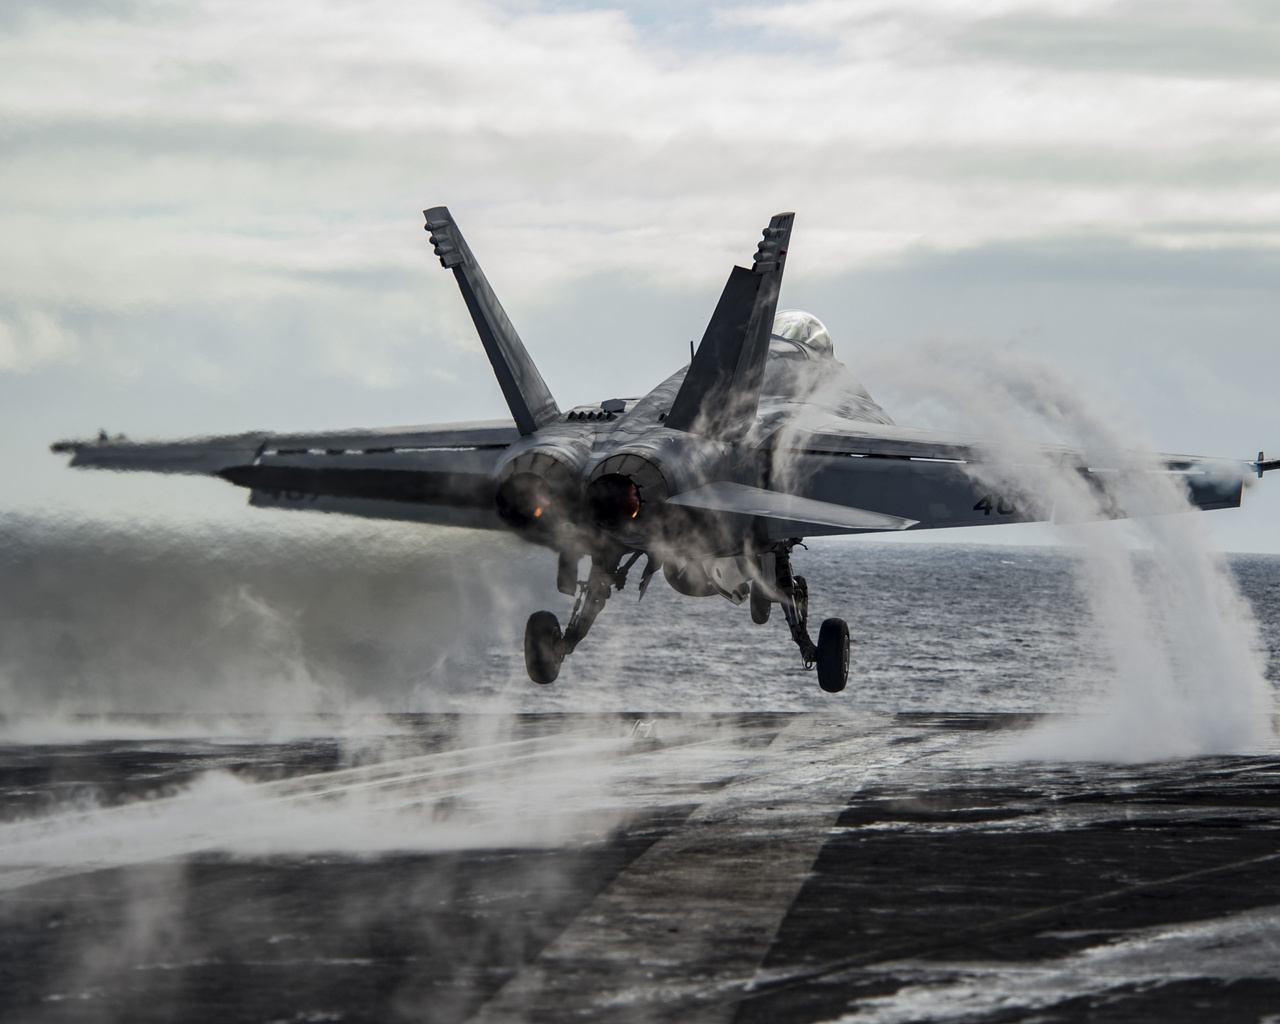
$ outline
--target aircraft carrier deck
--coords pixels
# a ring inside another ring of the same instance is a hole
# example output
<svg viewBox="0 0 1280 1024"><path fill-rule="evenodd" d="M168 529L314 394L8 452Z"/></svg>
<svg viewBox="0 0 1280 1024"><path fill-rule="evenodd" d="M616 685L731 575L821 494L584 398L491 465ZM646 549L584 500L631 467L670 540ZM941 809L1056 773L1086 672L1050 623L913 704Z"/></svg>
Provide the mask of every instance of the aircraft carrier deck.
<svg viewBox="0 0 1280 1024"><path fill-rule="evenodd" d="M1138 766L1010 761L1006 751L1038 724L1023 715L758 714L412 716L379 741L158 739L154 736L0 747L0 943L0 1019L7 1021L725 1021L1280 1021L1280 757L1264 753Z"/></svg>

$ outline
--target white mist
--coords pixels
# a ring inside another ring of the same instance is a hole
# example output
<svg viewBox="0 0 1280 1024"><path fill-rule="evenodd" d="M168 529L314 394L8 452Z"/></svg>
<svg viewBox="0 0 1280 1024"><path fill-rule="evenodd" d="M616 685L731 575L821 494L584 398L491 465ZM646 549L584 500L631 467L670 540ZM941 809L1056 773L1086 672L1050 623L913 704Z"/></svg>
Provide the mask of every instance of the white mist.
<svg viewBox="0 0 1280 1024"><path fill-rule="evenodd" d="M1081 718L1041 724L1012 747L1012 757L1130 762L1251 751L1272 738L1272 699L1257 622L1224 562L1211 548L1205 525L1178 478L1164 471L1138 431L1111 410L1101 410L1053 368L1000 347L966 344L930 344L876 363L873 372L919 402L916 411L943 425L970 430L995 440L1012 469L972 466L977 478L1052 498L1060 526L1063 541L1079 554L1078 582L1090 613L1094 642L1110 670L1104 701ZM1123 507L1139 515L1122 523L1105 521L1104 500L1080 474L1061 470L1040 450L1040 442L1065 444L1091 453L1107 453L1123 467L1111 489ZM899 413L899 421L917 422Z"/></svg>

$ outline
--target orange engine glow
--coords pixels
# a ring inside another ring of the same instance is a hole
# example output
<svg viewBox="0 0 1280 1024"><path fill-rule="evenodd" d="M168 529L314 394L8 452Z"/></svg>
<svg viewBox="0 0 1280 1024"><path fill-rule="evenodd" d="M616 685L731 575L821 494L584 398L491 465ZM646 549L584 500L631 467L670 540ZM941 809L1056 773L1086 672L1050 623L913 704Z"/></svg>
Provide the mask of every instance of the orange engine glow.
<svg viewBox="0 0 1280 1024"><path fill-rule="evenodd" d="M612 473L594 481L588 490L588 498L597 521L603 527L617 526L626 521L638 519L643 506L643 501L638 487L630 478Z"/></svg>

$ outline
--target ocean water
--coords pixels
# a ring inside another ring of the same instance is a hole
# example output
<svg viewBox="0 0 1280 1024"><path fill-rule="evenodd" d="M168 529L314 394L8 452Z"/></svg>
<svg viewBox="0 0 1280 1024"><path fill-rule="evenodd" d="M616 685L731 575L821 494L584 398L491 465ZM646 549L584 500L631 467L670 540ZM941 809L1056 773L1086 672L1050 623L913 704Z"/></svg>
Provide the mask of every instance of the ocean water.
<svg viewBox="0 0 1280 1024"><path fill-rule="evenodd" d="M554 557L506 536L285 514L265 517L259 531L7 520L0 531L0 696L8 720L122 714L274 717L453 711L675 711L686 710L1059 712L1096 709L1114 686L1115 660L1080 552L1070 548L887 545L851 538L822 540L794 552L795 568L810 581L812 633L827 615L848 620L854 643L850 687L841 695L825 695L802 665L777 608L769 624L753 626L747 609L717 598L682 598L656 576L643 600L637 601L638 569L551 686L537 687L525 677L521 647L524 621L535 609L550 609L566 622L571 601L554 591ZM1258 658L1267 664L1280 640L1280 557L1222 556L1222 565L1253 610ZM1135 577L1160 554L1133 553Z"/></svg>

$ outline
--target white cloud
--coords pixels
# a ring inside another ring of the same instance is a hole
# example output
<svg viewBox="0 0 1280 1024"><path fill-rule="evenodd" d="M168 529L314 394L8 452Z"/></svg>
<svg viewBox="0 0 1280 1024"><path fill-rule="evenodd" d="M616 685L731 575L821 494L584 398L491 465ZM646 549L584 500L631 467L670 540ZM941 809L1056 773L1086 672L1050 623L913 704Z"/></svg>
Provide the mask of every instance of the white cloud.
<svg viewBox="0 0 1280 1024"><path fill-rule="evenodd" d="M920 243L955 249L995 240L1098 230L1162 244L1205 244L1197 221L1274 245L1278 212L1273 169L1280 156L1280 81L1042 67L955 47L958 32L1013 14L1129 19L1135 5L1107 3L803 3L723 15L806 40L811 50L663 49L613 10L511 12L489 5L395 2L295 4L211 0L169 7L140 20L37 20L0 40L0 122L7 137L0 218L8 236L0 277L28 294L116 303L163 301L187 289L231 297L289 290L289 271L388 264L407 269L426 264L416 209L447 201L478 240L485 263L533 288L611 266L710 281L725 258L749 253L752 234L774 208L797 208L808 255L825 266L848 267Z"/></svg>
<svg viewBox="0 0 1280 1024"><path fill-rule="evenodd" d="M1280 77L1256 51L1277 28L1261 6L1200 2L906 0L709 7L660 25L624 8L389 0L301 4L272 0L112 0L31 6L0 25L0 386L41 368L70 367L109 415L101 382L161 380L212 395L289 395L288 403L250 421L314 425L407 414L376 401L333 412L333 393L413 394L412 420L496 414L498 389L460 388L450 380L484 369L454 282L432 261L418 210L448 203L532 348L541 344L546 375L585 390L642 366L647 379L678 363L732 261L745 261L771 212L798 211L787 289L814 291L915 254L1101 236L1124 245L1199 250L1280 247ZM642 295L612 337L604 308L589 340L553 306L586 282L624 282ZM183 429L191 405L157 389L129 411L160 429ZM557 369L555 357L571 351L577 364ZM0 391L0 414L19 405ZM148 421L144 404L171 411Z"/></svg>
<svg viewBox="0 0 1280 1024"><path fill-rule="evenodd" d="M48 312L38 309L20 311L8 319L0 318L0 371L25 372L46 364L75 361L80 352L75 336Z"/></svg>

